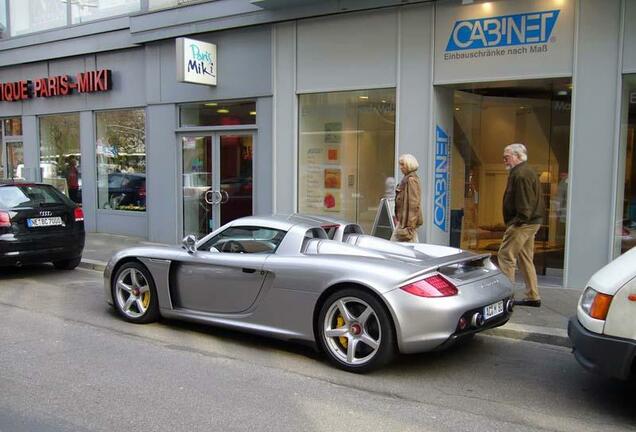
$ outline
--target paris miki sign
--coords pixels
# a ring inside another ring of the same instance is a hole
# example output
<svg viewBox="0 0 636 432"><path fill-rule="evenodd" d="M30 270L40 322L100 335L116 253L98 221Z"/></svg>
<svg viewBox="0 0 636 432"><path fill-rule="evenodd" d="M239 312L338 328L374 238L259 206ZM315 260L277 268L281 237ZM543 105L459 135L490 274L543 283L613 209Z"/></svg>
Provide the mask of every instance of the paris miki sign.
<svg viewBox="0 0 636 432"><path fill-rule="evenodd" d="M92 93L109 91L112 87L111 70L107 69L101 69L99 70L89 71L77 73L74 77L69 75L60 75L49 77L43 77L32 80L22 80L11 82L0 82L0 101L13 102L36 98L46 98L56 96L67 96L74 92L81 93Z"/></svg>

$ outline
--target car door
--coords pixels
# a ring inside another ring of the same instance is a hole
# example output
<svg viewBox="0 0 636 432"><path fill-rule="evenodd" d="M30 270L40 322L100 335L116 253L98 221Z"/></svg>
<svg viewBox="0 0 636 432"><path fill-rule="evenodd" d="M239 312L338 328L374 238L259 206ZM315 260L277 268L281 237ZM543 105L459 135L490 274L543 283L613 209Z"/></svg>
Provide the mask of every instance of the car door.
<svg viewBox="0 0 636 432"><path fill-rule="evenodd" d="M190 255L188 260L175 263L172 270L171 282L173 301L176 307L191 310L209 313L239 313L249 309L258 296L266 276L263 266L268 256L274 251L276 246L272 242L255 239L253 233L259 228L253 227L231 228L216 236ZM241 243L240 248L232 247L233 243Z"/></svg>

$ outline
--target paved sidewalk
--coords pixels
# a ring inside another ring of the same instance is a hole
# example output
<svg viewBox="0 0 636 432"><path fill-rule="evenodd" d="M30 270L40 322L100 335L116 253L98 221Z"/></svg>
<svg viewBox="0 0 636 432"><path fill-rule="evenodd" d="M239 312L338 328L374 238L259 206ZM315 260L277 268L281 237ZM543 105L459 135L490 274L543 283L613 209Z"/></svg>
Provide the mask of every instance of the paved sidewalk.
<svg viewBox="0 0 636 432"><path fill-rule="evenodd" d="M569 347L570 343L567 334L567 322L570 316L575 315L578 300L582 290L564 288L556 286L557 278L540 278L540 290L542 298L542 304L541 308L521 307L516 307L510 322L501 327L487 331L488 334L561 346ZM99 271L103 271L105 265L112 255L119 250L130 247L141 245L151 245L155 244L140 238L126 236L96 233L87 233L81 267ZM519 281L516 285L516 298L523 298L523 284Z"/></svg>

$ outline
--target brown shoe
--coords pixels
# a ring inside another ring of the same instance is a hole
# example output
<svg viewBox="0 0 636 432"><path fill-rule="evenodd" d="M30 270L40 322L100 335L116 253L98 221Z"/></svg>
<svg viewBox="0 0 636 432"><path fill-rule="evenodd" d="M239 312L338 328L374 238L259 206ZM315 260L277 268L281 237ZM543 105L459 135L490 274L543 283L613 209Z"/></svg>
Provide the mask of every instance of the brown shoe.
<svg viewBox="0 0 636 432"><path fill-rule="evenodd" d="M521 300L515 300L514 303L515 306L539 307L541 306L541 300L539 299L525 299Z"/></svg>

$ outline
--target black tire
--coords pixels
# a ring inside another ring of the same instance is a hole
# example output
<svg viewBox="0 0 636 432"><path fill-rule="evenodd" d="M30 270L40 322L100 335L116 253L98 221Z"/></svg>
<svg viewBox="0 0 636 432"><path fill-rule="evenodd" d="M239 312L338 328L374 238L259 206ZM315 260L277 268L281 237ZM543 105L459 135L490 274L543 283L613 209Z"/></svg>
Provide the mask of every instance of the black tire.
<svg viewBox="0 0 636 432"><path fill-rule="evenodd" d="M396 352L395 345L395 332L391 318L384 305L372 294L362 289L354 288L348 288L334 292L328 297L321 306L318 318L316 333L319 346L332 364L345 371L357 373L365 373L378 368L390 362ZM348 324L340 310L339 302L344 303L350 318ZM328 331L335 332L346 331L346 335L340 336L326 336ZM377 348L370 344L366 341L375 342ZM349 345L351 340L356 341L356 345ZM371 308L370 312L365 308ZM358 353L361 358L357 358Z"/></svg>
<svg viewBox="0 0 636 432"><path fill-rule="evenodd" d="M76 268L80 263L81 261L81 257L77 257L77 258L68 259L64 260L53 261L53 264L56 269L61 270L72 270Z"/></svg>
<svg viewBox="0 0 636 432"><path fill-rule="evenodd" d="M129 262L122 265L117 271L111 282L111 293L114 307L118 314L125 320L133 323L144 324L157 321L160 315L159 311L158 298L155 284L151 274L144 265L138 262ZM120 281L124 284L121 288L118 284ZM124 289L123 286L130 288L130 290ZM145 281L140 281L141 276ZM147 290L143 289L147 286ZM130 305L128 302L130 298Z"/></svg>

